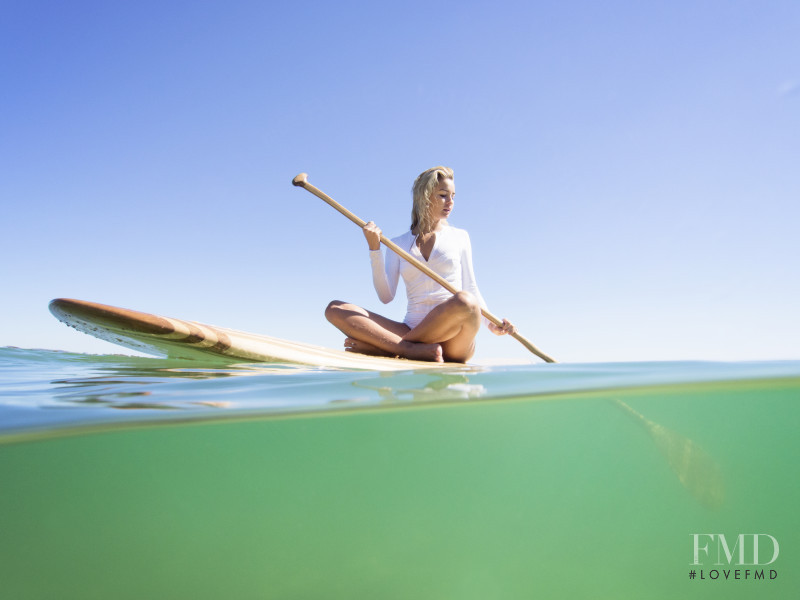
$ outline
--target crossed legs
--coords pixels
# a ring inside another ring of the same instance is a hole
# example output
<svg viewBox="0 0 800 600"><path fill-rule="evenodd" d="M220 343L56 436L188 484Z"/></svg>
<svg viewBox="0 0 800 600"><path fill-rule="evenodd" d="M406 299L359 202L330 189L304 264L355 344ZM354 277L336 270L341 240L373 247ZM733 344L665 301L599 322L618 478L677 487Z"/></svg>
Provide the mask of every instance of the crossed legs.
<svg viewBox="0 0 800 600"><path fill-rule="evenodd" d="M418 360L434 361L465 362L471 358L475 349L475 338L480 327L481 318L480 307L474 296L466 292L459 292L436 307L413 330L404 324L386 318L355 305L339 301L330 302L325 312L326 318L348 337L345 341L346 350L368 354L395 356Z"/></svg>

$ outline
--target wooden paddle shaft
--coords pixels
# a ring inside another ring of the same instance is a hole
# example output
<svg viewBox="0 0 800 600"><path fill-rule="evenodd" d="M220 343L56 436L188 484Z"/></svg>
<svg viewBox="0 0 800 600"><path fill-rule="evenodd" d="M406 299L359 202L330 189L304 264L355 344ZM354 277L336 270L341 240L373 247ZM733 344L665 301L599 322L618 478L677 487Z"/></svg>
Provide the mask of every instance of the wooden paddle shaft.
<svg viewBox="0 0 800 600"><path fill-rule="evenodd" d="M292 181L293 185L304 188L325 202L362 228L366 225L365 221L354 214L323 192L308 182L306 173L300 173ZM380 241L390 249L438 283L451 293L455 294L459 291L435 272L412 256L389 239L381 234ZM521 343L531 352L547 362L552 363L556 362L555 360L541 351L528 340L517 333L510 334ZM502 326L503 322L487 310L482 309L482 313L486 318L497 326Z"/></svg>

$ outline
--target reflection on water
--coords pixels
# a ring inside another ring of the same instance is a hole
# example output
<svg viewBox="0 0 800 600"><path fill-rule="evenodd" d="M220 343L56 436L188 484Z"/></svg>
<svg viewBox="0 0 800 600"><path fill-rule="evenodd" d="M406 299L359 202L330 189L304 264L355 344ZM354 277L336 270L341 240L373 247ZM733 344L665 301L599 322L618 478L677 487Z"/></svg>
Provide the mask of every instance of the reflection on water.
<svg viewBox="0 0 800 600"><path fill-rule="evenodd" d="M384 373L372 371L349 371L276 364L227 364L120 356L97 356L48 351L0 348L0 432L18 433L30 428L41 430L100 423L157 422L178 418L220 418L238 413L263 417L326 411L334 412L517 399L557 400L580 395L621 399L625 389L689 388L700 384L723 385L766 385L800 376L800 363L770 363L743 365L708 363L643 363L575 365L537 365L506 367L453 367L438 371L425 370ZM678 465L682 461L694 463L686 452L687 444L659 445L671 464ZM657 435L656 418L647 410L637 406L638 422L656 442L669 438ZM701 456L699 445L690 455ZM684 477L692 479L684 468Z"/></svg>
<svg viewBox="0 0 800 600"><path fill-rule="evenodd" d="M383 402L419 402L465 400L479 398L487 394L487 390L482 384L471 384L468 375L461 373L432 373L428 371L422 371L417 374L412 386L401 378L399 382L394 379L388 384L377 379L358 381L354 381L353 385L358 388L374 391Z"/></svg>
<svg viewBox="0 0 800 600"><path fill-rule="evenodd" d="M100 405L116 409L140 409L175 410L197 406L224 408L229 407L231 403L220 401L194 401L166 397L162 399L154 398L149 402L143 402L142 398L157 395L159 391L139 388L153 386L161 386L173 379L183 380L205 380L247 375L249 370L244 367L232 367L228 370L218 369L198 369L194 365L190 368L149 366L132 366L124 365L107 365L97 369L98 374L91 377L80 377L52 380L53 394L62 403L74 405Z"/></svg>

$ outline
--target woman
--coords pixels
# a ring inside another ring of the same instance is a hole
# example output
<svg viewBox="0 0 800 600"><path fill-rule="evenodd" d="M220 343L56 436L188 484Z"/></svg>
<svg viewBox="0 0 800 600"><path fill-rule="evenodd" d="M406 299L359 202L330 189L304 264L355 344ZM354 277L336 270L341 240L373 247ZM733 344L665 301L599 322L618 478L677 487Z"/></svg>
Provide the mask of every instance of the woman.
<svg viewBox="0 0 800 600"><path fill-rule="evenodd" d="M412 223L410 230L392 241L440 275L456 289L464 290L454 295L393 252L387 251L385 264L380 248L381 230L371 221L364 226L363 231L369 246L374 286L382 302L387 304L395 297L399 276L403 276L408 298L408 310L403 322L397 322L352 304L336 301L331 302L326 309L326 318L346 335L345 348L349 351L382 356L397 356L415 360L465 362L474 355L475 339L481 323L481 309L485 304L477 287L473 271L470 240L466 231L449 226L447 219L453 211L455 191L453 171L446 167L436 167L419 174L413 185ZM515 327L505 319L502 326L496 326L487 320L488 329L499 336L515 332Z"/></svg>

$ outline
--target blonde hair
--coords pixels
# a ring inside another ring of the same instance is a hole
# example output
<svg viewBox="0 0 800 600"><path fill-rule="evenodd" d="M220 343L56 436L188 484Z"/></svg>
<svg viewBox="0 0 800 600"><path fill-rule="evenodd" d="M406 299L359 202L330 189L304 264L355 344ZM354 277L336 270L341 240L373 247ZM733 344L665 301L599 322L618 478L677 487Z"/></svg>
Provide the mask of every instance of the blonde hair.
<svg viewBox="0 0 800 600"><path fill-rule="evenodd" d="M454 180L454 173L452 169L443 166L439 166L427 170L420 174L414 182L412 189L413 198L411 230L418 229L418 233L431 231L432 226L431 218L429 213L430 195L438 184L447 179Z"/></svg>

